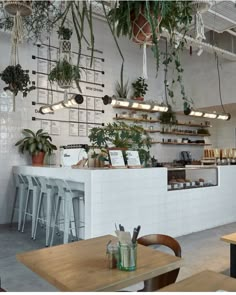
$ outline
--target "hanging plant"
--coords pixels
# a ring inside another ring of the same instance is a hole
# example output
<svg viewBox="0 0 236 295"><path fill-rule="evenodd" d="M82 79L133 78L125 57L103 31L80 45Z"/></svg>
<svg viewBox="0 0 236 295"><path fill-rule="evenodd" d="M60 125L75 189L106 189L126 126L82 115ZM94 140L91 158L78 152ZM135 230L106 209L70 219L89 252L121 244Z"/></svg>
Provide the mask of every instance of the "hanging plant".
<svg viewBox="0 0 236 295"><path fill-rule="evenodd" d="M63 61L58 61L55 66L50 73L49 72L48 78L50 82L57 82L60 87L65 89L70 88L73 81L75 81L78 88L81 93L81 90L79 85L80 75L80 71L79 67L72 65L65 59L61 60Z"/></svg>
<svg viewBox="0 0 236 295"><path fill-rule="evenodd" d="M192 20L190 1L162 1L158 0L152 1L127 1L117 1L114 8L109 11L109 20L112 25L117 36L126 36L140 44L145 43L152 44L152 48L156 61L157 71L159 67L159 34L165 29L169 32L171 40L175 31L180 32L186 32Z"/></svg>
<svg viewBox="0 0 236 295"><path fill-rule="evenodd" d="M11 91L14 95L18 95L18 91L23 93L23 97L26 97L29 92L35 89L35 86L30 86L31 82L29 77L28 70L23 70L20 64L15 65L17 66L8 66L0 75L1 79L9 86L5 87L4 88L5 92L7 90Z"/></svg>

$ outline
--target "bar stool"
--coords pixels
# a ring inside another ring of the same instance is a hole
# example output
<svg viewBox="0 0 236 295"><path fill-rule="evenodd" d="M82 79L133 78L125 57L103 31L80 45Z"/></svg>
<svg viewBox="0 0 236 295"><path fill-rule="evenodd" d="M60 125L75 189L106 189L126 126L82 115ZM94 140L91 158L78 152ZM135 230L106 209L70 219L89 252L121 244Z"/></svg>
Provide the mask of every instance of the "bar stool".
<svg viewBox="0 0 236 295"><path fill-rule="evenodd" d="M46 232L46 244L45 242L46 248L49 244L50 232L51 222L52 212L52 208L55 191L54 189L55 185L52 179L40 176L35 176L34 178L38 184L40 192L39 195L37 210L35 227L33 237L34 241L36 239L36 235L39 221L45 222ZM45 202L46 204L46 215L44 215L44 210L43 206ZM43 217L41 217L41 214L43 210Z"/></svg>
<svg viewBox="0 0 236 295"><path fill-rule="evenodd" d="M73 234L72 229L73 231L72 223L74 223L75 234L78 240L79 238L79 232L80 228L84 228L85 224L83 219L82 221L80 217L85 215L80 212L84 211L84 184L79 182L67 181L60 179L54 179L57 186L57 198L56 203L55 216L52 225L53 230L52 233L51 241L50 245L52 246L54 241L55 229L60 226L59 221L59 217L60 209L63 214L64 240L63 238L64 243L69 243L69 230L72 236ZM61 209L61 204L63 201L63 206Z"/></svg>
<svg viewBox="0 0 236 295"><path fill-rule="evenodd" d="M27 187L27 183L26 185L21 175L13 173L13 175L15 183L15 194L12 211L10 225L12 226L14 218L15 212L17 209L18 211L18 231L22 230L21 229L22 219L24 205L25 199L25 194ZM16 207L17 202L18 200L18 207Z"/></svg>
<svg viewBox="0 0 236 295"><path fill-rule="evenodd" d="M38 205L39 193L39 186L37 182L33 176L25 175L21 175L25 183L28 184L24 213L22 229L22 232L24 232L25 224L26 220L26 216L31 216L32 220L31 234L32 240L33 238L35 229L36 217L37 209ZM31 212L29 211L28 211L30 203L32 204L31 208Z"/></svg>

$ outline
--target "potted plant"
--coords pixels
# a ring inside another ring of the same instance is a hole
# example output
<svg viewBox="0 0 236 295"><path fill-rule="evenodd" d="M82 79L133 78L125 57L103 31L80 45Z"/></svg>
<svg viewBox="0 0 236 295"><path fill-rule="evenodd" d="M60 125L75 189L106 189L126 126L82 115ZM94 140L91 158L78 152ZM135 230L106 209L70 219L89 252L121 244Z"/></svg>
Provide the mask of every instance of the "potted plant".
<svg viewBox="0 0 236 295"><path fill-rule="evenodd" d="M113 28L115 28L114 32L118 37L122 36L126 36L130 39L139 44L145 44L152 45L154 56L156 58L157 70L159 66L159 32L166 30L169 32L171 41L175 36L175 31L184 33L187 31L192 20L192 12L191 1L164 1L158 0L150 1L152 0L142 1L130 1L126 0L124 1L116 2L114 6L110 11L108 15L108 20Z"/></svg>
<svg viewBox="0 0 236 295"><path fill-rule="evenodd" d="M65 57L62 61L60 59L56 64L56 65L51 71L48 76L49 81L52 82L57 82L60 87L66 89L71 87L72 81L75 81L79 90L81 91L79 84L80 76L80 70L78 66L75 66L70 63Z"/></svg>
<svg viewBox="0 0 236 295"><path fill-rule="evenodd" d="M17 142L14 146L19 146L19 151L24 154L24 151L28 151L31 156L32 154L32 165L43 165L45 154L51 154L53 150L57 150L57 147L51 143L52 139L47 132L44 132L43 129L39 129L36 133L29 129L24 129L23 128L22 133L25 137Z"/></svg>
<svg viewBox="0 0 236 295"><path fill-rule="evenodd" d="M146 82L145 84L145 79L144 79L141 77L139 77L136 81L132 83L132 86L134 90L133 99L137 100L142 101L144 100L144 96L148 90L148 86Z"/></svg>
<svg viewBox="0 0 236 295"><path fill-rule="evenodd" d="M129 88L129 81L127 80L125 84L121 83L117 81L116 84L115 91L115 95L117 98L121 98L126 99L128 98Z"/></svg>
<svg viewBox="0 0 236 295"><path fill-rule="evenodd" d="M1 79L9 86L4 87L5 92L7 90L12 91L15 96L19 93L17 92L21 92L23 93L23 97L26 97L29 92L35 89L35 86L30 86L31 82L29 77L28 70L23 70L20 64L15 65L17 66L12 66L12 65L5 68L5 69L0 75Z"/></svg>
<svg viewBox="0 0 236 295"><path fill-rule="evenodd" d="M129 149L136 150L139 152L140 159L143 164L147 162L150 156L149 153L149 149L151 146L151 139L146 131L142 127L135 125L131 126L124 123L123 122L119 123L109 123L103 127L95 127L90 130L89 138L92 145L93 146L103 151L103 157L107 159L107 157L104 157L104 150L108 152L108 148L113 148L120 149L124 151Z"/></svg>

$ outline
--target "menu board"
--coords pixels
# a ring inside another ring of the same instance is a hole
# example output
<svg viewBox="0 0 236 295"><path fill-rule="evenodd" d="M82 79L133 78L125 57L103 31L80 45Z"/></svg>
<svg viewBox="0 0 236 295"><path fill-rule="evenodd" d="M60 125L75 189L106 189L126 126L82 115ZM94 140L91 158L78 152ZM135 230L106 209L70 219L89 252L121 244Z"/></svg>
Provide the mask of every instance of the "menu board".
<svg viewBox="0 0 236 295"><path fill-rule="evenodd" d="M79 124L79 136L83 137L87 136L87 131L86 124Z"/></svg>
<svg viewBox="0 0 236 295"><path fill-rule="evenodd" d="M51 134L54 135L60 135L61 131L60 126L60 122L53 121L52 123L51 121Z"/></svg>
<svg viewBox="0 0 236 295"><path fill-rule="evenodd" d="M74 123L70 123L69 126L69 135L72 136L78 136L78 124Z"/></svg>
<svg viewBox="0 0 236 295"><path fill-rule="evenodd" d="M138 151L126 151L127 159L128 166L135 167L141 167L141 165Z"/></svg>

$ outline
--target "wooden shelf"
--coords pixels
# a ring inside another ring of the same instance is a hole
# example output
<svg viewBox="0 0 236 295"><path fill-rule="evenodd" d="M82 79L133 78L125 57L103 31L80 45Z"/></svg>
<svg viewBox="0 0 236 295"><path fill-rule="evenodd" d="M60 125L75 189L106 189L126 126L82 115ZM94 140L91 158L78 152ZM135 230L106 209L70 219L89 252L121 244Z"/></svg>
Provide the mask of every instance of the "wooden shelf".
<svg viewBox="0 0 236 295"><path fill-rule="evenodd" d="M122 117L113 117L114 120L124 120L136 122L142 122L153 123L157 123L161 121L159 120L151 120L138 118Z"/></svg>
<svg viewBox="0 0 236 295"><path fill-rule="evenodd" d="M162 132L160 131L161 134L169 134L178 135L193 136L197 136L206 137L211 135L208 134L196 134L184 132L177 132L173 131L167 132Z"/></svg>
<svg viewBox="0 0 236 295"><path fill-rule="evenodd" d="M151 133L160 133L160 130L155 130L145 129L146 132Z"/></svg>
<svg viewBox="0 0 236 295"><path fill-rule="evenodd" d="M151 143L154 144L161 144L176 145L190 145L195 146L193 145L198 146L211 146L211 144L199 143L186 143L170 142L159 142L155 141Z"/></svg>
<svg viewBox="0 0 236 295"><path fill-rule="evenodd" d="M171 125L176 126L184 126L195 127L204 128L208 128L212 127L211 125L207 125L195 124L183 123L179 122ZM164 125L168 125L170 124L159 122Z"/></svg>

